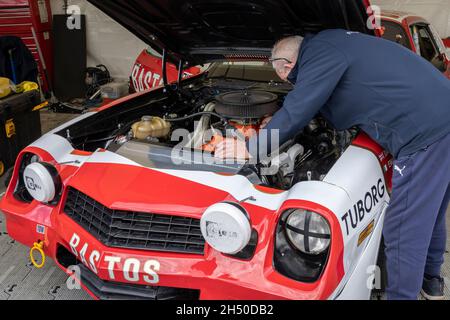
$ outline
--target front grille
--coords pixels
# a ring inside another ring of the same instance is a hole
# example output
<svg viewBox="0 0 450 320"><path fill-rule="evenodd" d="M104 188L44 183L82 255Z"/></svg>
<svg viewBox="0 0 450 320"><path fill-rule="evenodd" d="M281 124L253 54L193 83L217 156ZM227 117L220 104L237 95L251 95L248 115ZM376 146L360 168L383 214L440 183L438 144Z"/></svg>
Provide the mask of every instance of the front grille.
<svg viewBox="0 0 450 320"><path fill-rule="evenodd" d="M64 210L64 212L78 224L104 244L109 247L150 250L157 251L196 254L204 254L205 241L201 233L199 219L168 215L136 212L130 211L114 210L110 209L79 191L73 188L69 188Z"/></svg>

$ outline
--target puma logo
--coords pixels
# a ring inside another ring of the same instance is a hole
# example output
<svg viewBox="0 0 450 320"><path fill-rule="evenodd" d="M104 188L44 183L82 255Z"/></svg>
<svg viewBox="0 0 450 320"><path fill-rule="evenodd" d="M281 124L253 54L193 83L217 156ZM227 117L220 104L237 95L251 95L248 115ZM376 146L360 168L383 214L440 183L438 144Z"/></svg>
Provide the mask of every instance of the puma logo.
<svg viewBox="0 0 450 320"><path fill-rule="evenodd" d="M403 178L403 175L404 177L403 172L406 168L406 166L404 166L404 167L400 169L400 166L399 168L396 164L394 168L398 173L399 171L399 173Z"/></svg>

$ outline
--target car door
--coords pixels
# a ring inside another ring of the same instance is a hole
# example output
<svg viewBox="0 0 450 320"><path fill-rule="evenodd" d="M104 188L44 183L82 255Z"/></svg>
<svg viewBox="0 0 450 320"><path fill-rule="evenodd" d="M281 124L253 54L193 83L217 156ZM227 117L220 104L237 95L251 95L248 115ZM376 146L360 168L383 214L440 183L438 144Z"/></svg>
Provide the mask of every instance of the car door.
<svg viewBox="0 0 450 320"><path fill-rule="evenodd" d="M401 45L410 50L412 50L412 47L410 41L409 42L409 37L404 28L403 25L395 21L388 20L384 19L382 19L382 38L388 40L395 42Z"/></svg>
<svg viewBox="0 0 450 320"><path fill-rule="evenodd" d="M410 25L410 29L413 40L414 41L415 51L425 59L434 65L438 69L442 72L445 72L447 69L447 59L444 47L440 38L436 36L431 25L421 22Z"/></svg>

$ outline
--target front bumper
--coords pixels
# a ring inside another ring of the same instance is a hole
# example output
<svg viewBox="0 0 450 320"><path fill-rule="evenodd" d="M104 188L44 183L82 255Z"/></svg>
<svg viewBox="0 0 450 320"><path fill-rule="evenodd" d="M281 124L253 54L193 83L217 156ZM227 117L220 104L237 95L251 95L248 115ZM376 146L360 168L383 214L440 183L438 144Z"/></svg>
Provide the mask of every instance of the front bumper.
<svg viewBox="0 0 450 320"><path fill-rule="evenodd" d="M204 254L200 255L111 248L105 246L56 207L52 208L35 202L26 206L7 194L0 206L6 217L8 232L12 238L31 248L35 242L43 241L46 255L54 260L59 267L69 274L73 272L71 266L80 265L82 270L90 270L80 277L84 289L94 297L99 299L120 298L149 298L161 299L161 292L170 297L175 298L210 300L266 300L289 299L302 300L327 299L336 286L330 288L330 276L327 271L317 283L305 284L289 279L276 272L273 267L273 238L267 230L273 230L277 222L277 215L272 213L272 219L267 219L267 213L259 215L261 220L254 219L255 228L260 234L259 243L254 257L249 262L223 255L206 245ZM140 292L146 288L151 290L144 293L144 297L140 297ZM121 291L121 286L127 289Z"/></svg>

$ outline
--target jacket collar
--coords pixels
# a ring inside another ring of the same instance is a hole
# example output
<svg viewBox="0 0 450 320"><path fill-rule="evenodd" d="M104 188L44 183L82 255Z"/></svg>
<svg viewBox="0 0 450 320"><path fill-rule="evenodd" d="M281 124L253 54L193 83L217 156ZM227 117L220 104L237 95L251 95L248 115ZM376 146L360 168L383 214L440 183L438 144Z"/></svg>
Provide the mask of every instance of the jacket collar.
<svg viewBox="0 0 450 320"><path fill-rule="evenodd" d="M288 76L288 81L294 85L296 84L298 76L300 63L303 51L307 44L315 35L311 33L307 33L304 38L301 45L297 61L294 67Z"/></svg>

